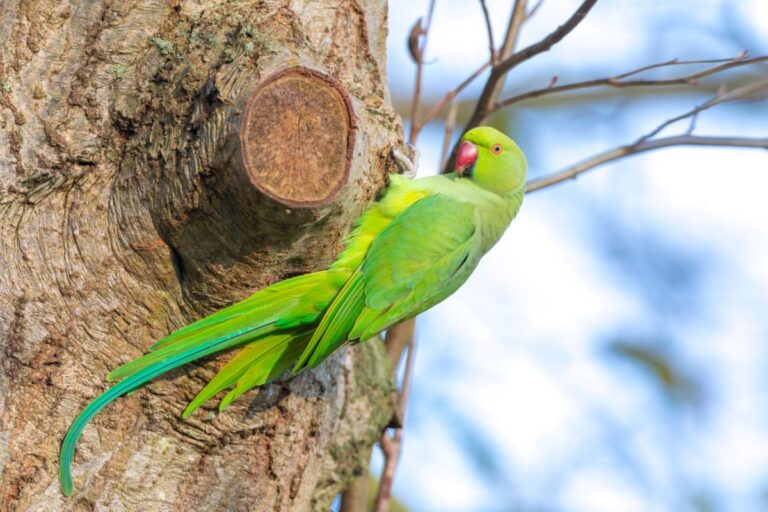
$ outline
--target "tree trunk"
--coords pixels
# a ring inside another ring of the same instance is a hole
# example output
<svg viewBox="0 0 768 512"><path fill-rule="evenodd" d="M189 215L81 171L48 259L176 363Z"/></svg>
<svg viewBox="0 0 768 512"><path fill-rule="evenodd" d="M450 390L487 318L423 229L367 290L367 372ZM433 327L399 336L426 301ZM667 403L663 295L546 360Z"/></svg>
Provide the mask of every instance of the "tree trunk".
<svg viewBox="0 0 768 512"><path fill-rule="evenodd" d="M0 97L2 134L0 154L0 510L325 510L350 477L368 463L363 456L391 417L389 372L386 354L377 340L337 353L319 368L248 393L222 414L211 404L184 422L178 414L227 357L185 367L112 404L85 429L74 459L75 496L63 498L56 479L59 444L75 415L107 386L103 378L111 369L142 354L154 339L280 279L328 266L353 221L393 171L391 148L402 143L401 124L390 106L385 61L386 9L385 0L3 0L0 22Z"/></svg>

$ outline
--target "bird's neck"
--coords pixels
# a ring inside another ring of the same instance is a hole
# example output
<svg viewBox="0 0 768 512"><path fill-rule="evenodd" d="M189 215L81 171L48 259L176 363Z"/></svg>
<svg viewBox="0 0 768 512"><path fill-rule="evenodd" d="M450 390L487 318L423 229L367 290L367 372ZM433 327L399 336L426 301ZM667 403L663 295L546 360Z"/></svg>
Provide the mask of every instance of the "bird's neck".
<svg viewBox="0 0 768 512"><path fill-rule="evenodd" d="M525 181L519 187L507 193L502 196L506 201L510 210L511 217L510 220L515 216L520 208L525 194L526 188Z"/></svg>
<svg viewBox="0 0 768 512"><path fill-rule="evenodd" d="M498 194L492 193L494 199L487 200L481 204L477 214L481 220L478 225L481 243L480 248L483 253L490 249L501 237L519 210L522 202L525 188L524 185L517 189L505 194Z"/></svg>

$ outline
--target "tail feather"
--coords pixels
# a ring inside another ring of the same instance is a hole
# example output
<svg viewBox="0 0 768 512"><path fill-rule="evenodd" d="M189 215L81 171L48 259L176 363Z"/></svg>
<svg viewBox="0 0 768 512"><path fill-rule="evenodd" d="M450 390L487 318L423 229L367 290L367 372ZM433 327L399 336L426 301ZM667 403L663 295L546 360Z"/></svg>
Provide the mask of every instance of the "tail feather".
<svg viewBox="0 0 768 512"><path fill-rule="evenodd" d="M148 353L117 368L107 375L107 381L116 381L188 348L218 338L227 333L245 328L264 326L274 324L272 330L280 330L298 325L313 322L332 299L336 291L334 286L327 286L329 279L326 271L301 276L277 283L252 295L243 301L211 315L176 331L153 345Z"/></svg>
<svg viewBox="0 0 768 512"><path fill-rule="evenodd" d="M231 320L207 326L194 333L190 333L185 339L144 355L117 368L107 375L107 381L117 381L129 376L138 371L173 357L177 354L183 353L191 348L197 347L233 334L237 335L260 328L262 333L266 334L274 330L274 320L268 317L264 319L258 316L245 315Z"/></svg>
<svg viewBox="0 0 768 512"><path fill-rule="evenodd" d="M246 314L251 314L258 310L265 308L285 308L285 301L298 300L306 300L309 293L328 283L330 276L328 270L299 276L276 283L255 293L242 301L218 311L210 315L177 330L153 344L148 351L155 351L167 346L182 342L189 336L205 328L231 320ZM327 298L321 292L316 299L315 308L323 309L333 297ZM329 287L331 292L335 291L333 287Z"/></svg>
<svg viewBox="0 0 768 512"><path fill-rule="evenodd" d="M276 368L275 364L280 357L287 352L288 347L298 345L303 349L302 340L306 340L313 330L304 329L270 334L262 337L242 348L226 365L222 367L214 377L197 395L189 404L183 413L183 417L187 418L199 407L219 392L236 384L240 388L244 381L239 380L247 374L249 380L260 381L246 388L243 392L257 385L261 385L283 373L284 369Z"/></svg>
<svg viewBox="0 0 768 512"><path fill-rule="evenodd" d="M268 383L283 374L292 367L305 348L313 332L307 331L281 344L277 345L266 351L242 375L237 381L235 388L228 392L220 403L219 409L223 411L238 397L252 388Z"/></svg>
<svg viewBox="0 0 768 512"><path fill-rule="evenodd" d="M120 380L98 397L79 414L67 433L61 446L59 477L63 493L69 497L73 491L71 464L76 444L86 425L99 411L121 396L134 391L151 380L175 368L218 352L251 343L250 348L229 363L234 365L220 378L211 382L201 393L209 394L212 389L217 389L213 394L238 382L234 391L243 392L243 385L254 381L255 385L269 381L285 371L298 357L304 349L308 336L324 310L338 292L338 277L330 272L325 271L296 277L280 282L256 293L243 301L178 330L155 344L149 353L118 368L108 375L108 380ZM186 417L204 401L196 399L185 412ZM285 328L290 325L304 325L286 332Z"/></svg>
<svg viewBox="0 0 768 512"><path fill-rule="evenodd" d="M137 371L124 379L106 391L81 412L71 426L65 437L61 447L59 476L62 489L66 496L71 496L73 489L71 473L71 464L76 443L88 422L101 410L117 398L137 388L156 377L182 365L214 353L247 343L260 335L258 328L243 332L233 333L223 338L202 346L198 346L179 353L167 359Z"/></svg>

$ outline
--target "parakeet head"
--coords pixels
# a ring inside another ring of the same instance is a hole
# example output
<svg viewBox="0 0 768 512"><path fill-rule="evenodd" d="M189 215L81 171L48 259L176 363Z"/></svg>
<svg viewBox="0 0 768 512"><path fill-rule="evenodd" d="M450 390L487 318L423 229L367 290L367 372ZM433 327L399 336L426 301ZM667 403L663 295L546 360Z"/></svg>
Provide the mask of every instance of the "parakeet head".
<svg viewBox="0 0 768 512"><path fill-rule="evenodd" d="M494 128L482 126L470 130L463 136L456 159L457 175L462 178L470 179L483 188L499 194L505 194L517 189L523 185L526 177L527 164L524 154L513 140Z"/></svg>

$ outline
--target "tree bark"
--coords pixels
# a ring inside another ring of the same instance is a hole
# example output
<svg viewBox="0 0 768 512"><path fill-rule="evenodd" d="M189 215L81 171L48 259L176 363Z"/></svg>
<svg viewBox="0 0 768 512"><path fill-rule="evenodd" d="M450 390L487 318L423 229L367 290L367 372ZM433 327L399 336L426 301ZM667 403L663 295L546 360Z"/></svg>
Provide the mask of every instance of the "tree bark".
<svg viewBox="0 0 768 512"><path fill-rule="evenodd" d="M363 456L391 417L391 379L386 355L378 340L341 351L318 368L250 392L222 414L212 404L185 422L178 417L185 405L223 363L227 356L182 368L109 406L85 430L74 459L75 496L63 498L57 480L59 442L76 414L107 386L103 378L111 369L142 354L155 339L280 279L325 267L333 260L352 222L394 171L391 149L402 144L402 127L390 104L385 63L386 7L385 0L3 0L0 22L0 316L0 510L196 510L325 510L350 478L368 463Z"/></svg>

